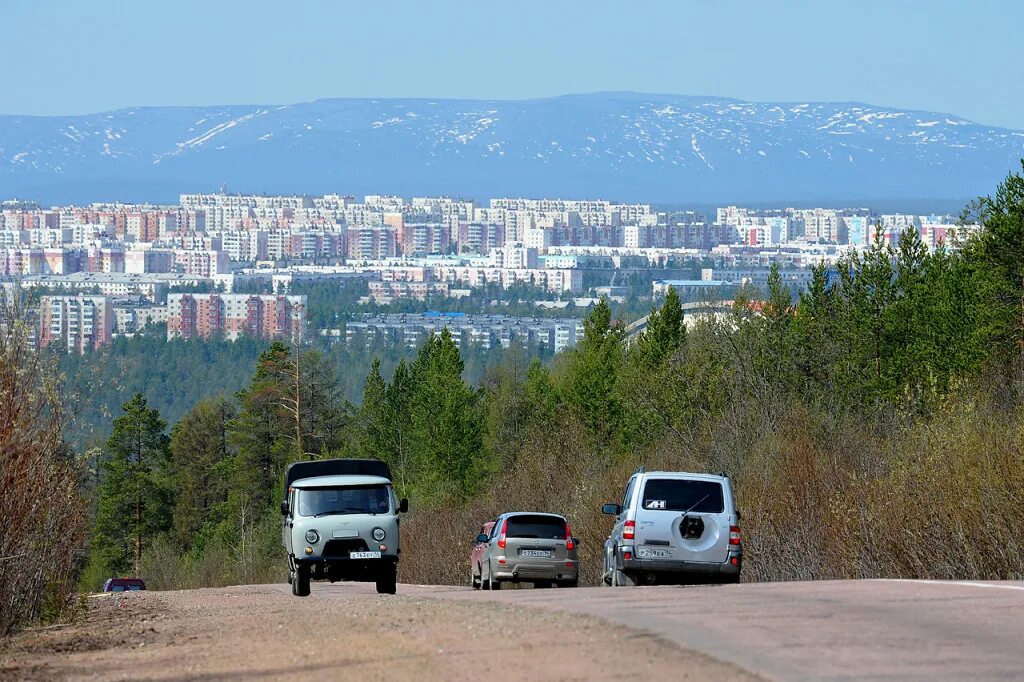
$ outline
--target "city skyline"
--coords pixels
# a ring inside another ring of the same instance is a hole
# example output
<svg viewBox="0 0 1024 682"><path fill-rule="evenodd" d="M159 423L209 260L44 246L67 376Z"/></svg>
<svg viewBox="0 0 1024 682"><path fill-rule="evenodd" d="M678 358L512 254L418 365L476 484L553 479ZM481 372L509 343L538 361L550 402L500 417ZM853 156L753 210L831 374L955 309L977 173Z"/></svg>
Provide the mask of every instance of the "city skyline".
<svg viewBox="0 0 1024 682"><path fill-rule="evenodd" d="M311 2L299 10L268 2L202 4L188 0L167 7L118 2L99 5L73 0L44 5L16 0L0 7L0 41L8 55L22 55L0 95L0 114L73 115L140 106L188 106L272 102L288 103L347 97L534 99L573 93L624 91L729 97L755 101L842 101L952 113L976 122L1007 127L1024 127L1024 74L991 67L1019 61L1022 49L1012 32L1024 16L1022 5L995 0L973 3L931 2L925 14L915 2L650 3L641 8L610 3L517 3L496 18L492 9L454 1L429 4L398 2L382 6ZM985 27L985 40L971 40L971 26ZM104 35L118 37L113 44L91 40Z"/></svg>

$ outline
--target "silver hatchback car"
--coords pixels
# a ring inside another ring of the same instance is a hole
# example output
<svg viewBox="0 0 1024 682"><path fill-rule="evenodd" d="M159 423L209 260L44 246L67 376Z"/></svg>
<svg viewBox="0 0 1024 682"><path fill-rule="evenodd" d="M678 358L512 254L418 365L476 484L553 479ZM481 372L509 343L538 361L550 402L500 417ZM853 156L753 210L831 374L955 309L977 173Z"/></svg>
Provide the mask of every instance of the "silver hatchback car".
<svg viewBox="0 0 1024 682"><path fill-rule="evenodd" d="M530 512L505 513L496 520L489 534L482 533L477 536L473 556L475 564L472 568L473 585L497 591L504 582L530 582L535 587L576 587L578 583L577 539L573 537L568 522L564 517L554 514Z"/></svg>

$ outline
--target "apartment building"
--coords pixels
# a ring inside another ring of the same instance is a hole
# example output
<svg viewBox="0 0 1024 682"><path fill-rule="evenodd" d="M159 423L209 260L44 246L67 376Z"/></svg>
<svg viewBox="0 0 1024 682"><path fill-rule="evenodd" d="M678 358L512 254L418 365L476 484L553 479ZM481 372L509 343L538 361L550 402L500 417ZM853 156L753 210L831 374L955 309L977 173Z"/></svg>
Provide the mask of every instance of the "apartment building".
<svg viewBox="0 0 1024 682"><path fill-rule="evenodd" d="M112 301L110 296L89 296L81 294L74 296L45 296L40 301L40 322L39 345L43 347L56 346L65 352L81 354L89 350L96 350L110 341L112 337L114 319Z"/></svg>
<svg viewBox="0 0 1024 682"><path fill-rule="evenodd" d="M354 260L379 260L387 258L392 258L398 255L396 230L388 227L369 227L365 226L346 229L347 251L347 258Z"/></svg>
<svg viewBox="0 0 1024 682"><path fill-rule="evenodd" d="M583 334L583 321L576 318L529 318L499 315L429 312L421 314L408 313L365 315L360 319L347 322L343 331L345 340L350 343L360 341L369 346L383 341L417 348L430 334L440 334L444 329L448 329L455 343L461 347L471 344L485 348L500 346L507 348L514 342L526 345L540 345L558 352L576 344ZM342 330L322 330L321 335L332 340L341 340Z"/></svg>
<svg viewBox="0 0 1024 682"><path fill-rule="evenodd" d="M168 341L177 338L209 338L220 334L231 341L244 334L259 338L298 337L304 332L306 321L306 296L235 294L208 294L172 293L167 296L168 319L167 330Z"/></svg>

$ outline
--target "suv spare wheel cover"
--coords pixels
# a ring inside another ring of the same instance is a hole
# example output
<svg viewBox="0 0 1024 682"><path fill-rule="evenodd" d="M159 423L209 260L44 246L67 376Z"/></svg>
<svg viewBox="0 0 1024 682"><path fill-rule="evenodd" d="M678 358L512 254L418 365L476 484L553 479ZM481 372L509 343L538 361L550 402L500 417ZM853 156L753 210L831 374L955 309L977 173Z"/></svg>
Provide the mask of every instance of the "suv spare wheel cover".
<svg viewBox="0 0 1024 682"><path fill-rule="evenodd" d="M680 530L681 536L685 539L699 539L703 534L705 528L703 519L699 516L693 515L685 515L680 522Z"/></svg>

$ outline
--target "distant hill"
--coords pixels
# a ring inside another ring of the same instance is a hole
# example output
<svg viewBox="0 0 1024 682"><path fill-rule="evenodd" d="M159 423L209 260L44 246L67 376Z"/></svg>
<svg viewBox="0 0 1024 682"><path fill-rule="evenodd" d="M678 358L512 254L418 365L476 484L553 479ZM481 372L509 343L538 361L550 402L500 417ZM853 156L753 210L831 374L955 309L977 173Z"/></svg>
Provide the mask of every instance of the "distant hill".
<svg viewBox="0 0 1024 682"><path fill-rule="evenodd" d="M445 194L479 198L507 195L589 197L648 202L796 201L910 198L954 199L987 193L1024 157L1024 132L981 125L956 116L851 103L760 103L718 98L626 93L600 93L531 100L332 99L291 105L144 107L88 115L52 117L0 116L0 197L34 198L48 202L115 200L175 201L179 192L228 190L245 192Z"/></svg>

